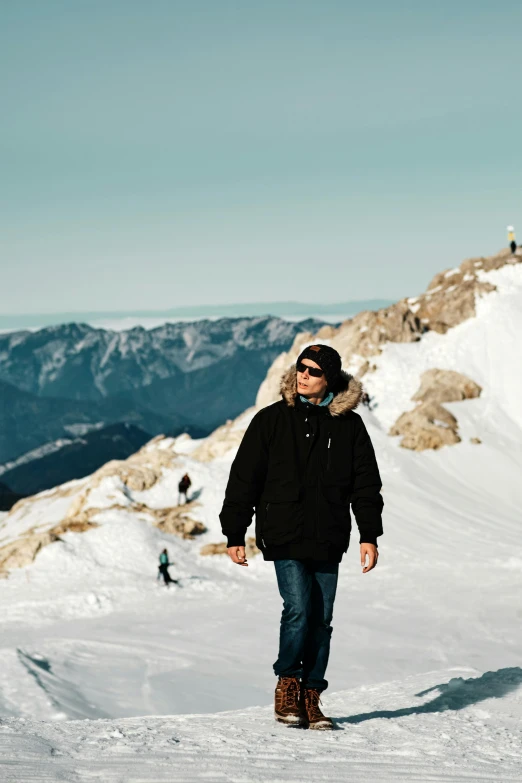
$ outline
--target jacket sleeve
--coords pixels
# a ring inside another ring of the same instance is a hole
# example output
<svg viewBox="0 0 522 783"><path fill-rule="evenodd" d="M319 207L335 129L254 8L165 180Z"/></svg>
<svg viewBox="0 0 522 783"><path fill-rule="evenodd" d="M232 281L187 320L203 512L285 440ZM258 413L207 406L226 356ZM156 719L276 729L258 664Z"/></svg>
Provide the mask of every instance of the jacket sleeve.
<svg viewBox="0 0 522 783"><path fill-rule="evenodd" d="M351 498L352 507L360 535L360 543L370 543L377 544L377 537L383 534L382 521L382 511L384 503L381 493L382 484L372 443L361 416L357 416L355 430L353 457L354 467L354 477Z"/></svg>
<svg viewBox="0 0 522 783"><path fill-rule="evenodd" d="M232 464L220 518L223 533L227 538L227 546L243 546L245 542L245 536L247 528L251 523L254 509L264 488L267 470L268 458L268 439L263 422L261 410L253 419L244 435L237 454Z"/></svg>

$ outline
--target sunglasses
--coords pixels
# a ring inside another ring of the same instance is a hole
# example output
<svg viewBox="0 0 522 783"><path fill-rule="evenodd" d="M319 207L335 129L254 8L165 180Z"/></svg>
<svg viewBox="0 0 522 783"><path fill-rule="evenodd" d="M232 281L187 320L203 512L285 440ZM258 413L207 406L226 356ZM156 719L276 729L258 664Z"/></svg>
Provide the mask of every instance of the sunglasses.
<svg viewBox="0 0 522 783"><path fill-rule="evenodd" d="M309 375L315 377L321 377L324 373L322 369L306 365L302 362L298 362L296 366L297 368L297 372L302 373L308 370Z"/></svg>

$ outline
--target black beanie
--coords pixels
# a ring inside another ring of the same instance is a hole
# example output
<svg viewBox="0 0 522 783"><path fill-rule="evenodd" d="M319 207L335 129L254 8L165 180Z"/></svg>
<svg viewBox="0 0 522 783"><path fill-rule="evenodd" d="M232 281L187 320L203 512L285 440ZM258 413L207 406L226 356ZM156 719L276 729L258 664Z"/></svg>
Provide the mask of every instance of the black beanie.
<svg viewBox="0 0 522 783"><path fill-rule="evenodd" d="M323 344L315 344L307 347L302 351L297 360L298 364L304 359L308 359L314 361L324 372L327 382L329 391L335 391L338 383L342 365L339 353L331 347Z"/></svg>

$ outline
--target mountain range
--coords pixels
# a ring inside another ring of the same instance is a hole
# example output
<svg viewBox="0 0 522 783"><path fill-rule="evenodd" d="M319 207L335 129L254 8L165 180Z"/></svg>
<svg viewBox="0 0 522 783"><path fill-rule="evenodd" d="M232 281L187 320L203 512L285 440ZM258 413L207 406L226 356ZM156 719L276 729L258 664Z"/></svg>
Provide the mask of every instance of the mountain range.
<svg viewBox="0 0 522 783"><path fill-rule="evenodd" d="M99 427L120 422L132 424L151 435L187 432L196 437L207 434L223 421L232 418L253 402L260 383L274 359L291 346L297 334L320 328L323 322L312 319L292 323L275 317L199 320L192 323L168 323L150 330L139 327L123 331L97 329L85 323L69 323L33 331L25 330L0 334L0 464L10 461L44 445Z"/></svg>
<svg viewBox="0 0 522 783"><path fill-rule="evenodd" d="M26 391L0 380L0 463L8 463L47 444L53 445L58 441L68 442L72 437L109 424L121 422L131 423L150 433L167 432L175 433L192 428L196 436L203 433L179 415L167 416L142 407L129 399L117 396L94 401L40 396Z"/></svg>

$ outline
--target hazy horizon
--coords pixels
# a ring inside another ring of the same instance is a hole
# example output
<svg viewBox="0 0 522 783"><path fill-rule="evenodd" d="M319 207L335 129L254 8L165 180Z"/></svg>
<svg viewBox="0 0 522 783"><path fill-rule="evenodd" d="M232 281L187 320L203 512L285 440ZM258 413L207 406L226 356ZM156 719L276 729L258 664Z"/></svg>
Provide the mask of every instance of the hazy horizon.
<svg viewBox="0 0 522 783"><path fill-rule="evenodd" d="M362 310L376 310L392 304L392 300L375 299L332 303L273 302L269 303L238 303L227 305L200 305L192 307L172 308L165 310L84 311L55 313L25 313L9 315L0 314L0 332L20 330L25 328L36 329L76 322L82 322L101 328L121 330L141 325L148 330L167 322L182 321L216 320L220 318L268 317L272 316L292 321L314 318L330 323L338 323Z"/></svg>

